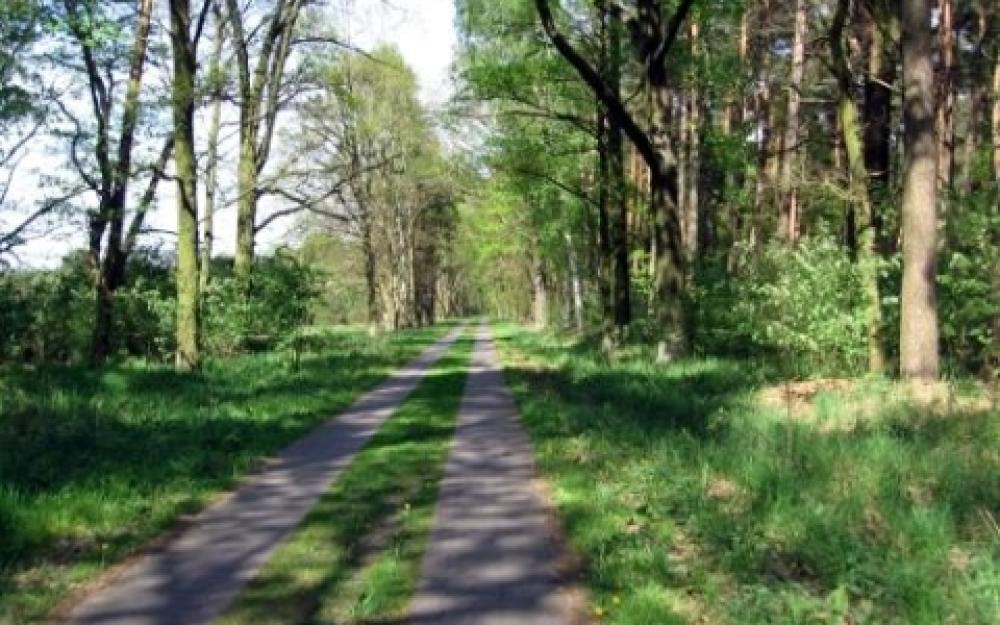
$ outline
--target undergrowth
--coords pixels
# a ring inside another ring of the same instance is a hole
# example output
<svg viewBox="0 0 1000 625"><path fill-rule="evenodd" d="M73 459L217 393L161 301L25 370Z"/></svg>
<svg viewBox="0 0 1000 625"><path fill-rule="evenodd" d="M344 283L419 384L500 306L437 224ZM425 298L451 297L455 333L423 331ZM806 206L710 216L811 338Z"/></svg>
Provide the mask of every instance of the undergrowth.
<svg viewBox="0 0 1000 625"><path fill-rule="evenodd" d="M262 456L275 452L345 406L440 335L441 328L370 337L363 329L325 331L323 344L312 345L310 352L294 358L284 351L208 361L200 374L178 374L166 366L134 361L98 369L72 367L0 368L0 623L27 623L42 617L64 596L168 527L181 515L196 511L254 466Z"/></svg>
<svg viewBox="0 0 1000 625"><path fill-rule="evenodd" d="M855 624L993 623L1000 610L1000 424L994 406L944 412L886 399L885 383L870 384L867 418L857 420L855 403L834 391L817 398L817 419L794 419L757 401L762 374L738 362L708 359L657 366L645 358L626 357L612 363L595 350L547 335L505 326L498 333L506 371L574 546L583 557L596 620L621 625L660 625L672 623Z"/></svg>

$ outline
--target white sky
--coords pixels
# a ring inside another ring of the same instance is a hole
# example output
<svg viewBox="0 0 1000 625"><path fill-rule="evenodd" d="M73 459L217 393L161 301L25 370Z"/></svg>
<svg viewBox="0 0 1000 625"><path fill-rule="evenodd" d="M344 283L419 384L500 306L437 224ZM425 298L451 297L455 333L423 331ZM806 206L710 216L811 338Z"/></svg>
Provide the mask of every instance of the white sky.
<svg viewBox="0 0 1000 625"><path fill-rule="evenodd" d="M337 30L349 38L352 44L363 49L370 49L382 43L391 43L398 47L407 63L417 73L422 101L431 108L444 103L451 94L450 67L457 41L454 29L454 0L332 0L339 8L334 11ZM68 251L84 244L83 232L63 232L57 235L33 240L17 251L22 265L32 266L56 266ZM45 172L46 162L52 162L52 155L39 148L24 159L25 165L12 185L9 196L13 199L20 199L26 208L39 192L38 173ZM157 206L147 218L147 227L169 231L175 230L173 182L165 181L159 187ZM215 225L216 234L215 252L231 255L235 241L235 211L231 208L216 212ZM258 235L258 249L266 250L284 240L290 221L278 221ZM279 158L284 146L276 145L271 158ZM197 123L205 124L205 116L200 114ZM165 245L172 248L172 240L167 239ZM154 240L147 236L145 242Z"/></svg>

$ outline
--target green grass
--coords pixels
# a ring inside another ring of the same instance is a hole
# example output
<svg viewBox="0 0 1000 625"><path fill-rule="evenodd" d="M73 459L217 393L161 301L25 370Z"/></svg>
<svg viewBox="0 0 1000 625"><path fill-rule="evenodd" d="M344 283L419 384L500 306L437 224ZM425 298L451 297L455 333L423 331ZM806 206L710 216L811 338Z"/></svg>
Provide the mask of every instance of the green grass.
<svg viewBox="0 0 1000 625"><path fill-rule="evenodd" d="M371 337L359 329L327 331L325 341L295 365L288 353L265 353L209 362L199 374L181 375L164 366L130 362L99 369L71 368L0 368L0 623L24 623L38 620L70 592L175 523L180 515L198 510L260 461L347 405L443 333L439 328Z"/></svg>
<svg viewBox="0 0 1000 625"><path fill-rule="evenodd" d="M598 621L623 625L686 623L779 624L993 624L1000 610L1000 422L994 404L965 410L935 411L888 399L885 382L872 382L848 397L831 390L817 399L814 418L789 418L783 411L764 408L757 399L762 374L740 363L712 359L661 365L630 356L611 363L589 348L549 335L503 326L498 333L506 371L572 542L585 560L584 577Z"/></svg>
<svg viewBox="0 0 1000 625"><path fill-rule="evenodd" d="M471 340L461 338L397 412L392 416L316 505L293 536L282 546L219 621L220 625L260 625L386 623L400 619L416 586L421 558L431 522L436 495L463 390Z"/></svg>

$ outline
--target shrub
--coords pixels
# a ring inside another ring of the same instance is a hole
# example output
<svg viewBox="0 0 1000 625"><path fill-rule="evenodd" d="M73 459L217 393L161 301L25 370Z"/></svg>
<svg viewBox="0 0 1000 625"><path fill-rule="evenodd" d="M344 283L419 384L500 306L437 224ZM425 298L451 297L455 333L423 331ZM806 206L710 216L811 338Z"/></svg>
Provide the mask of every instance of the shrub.
<svg viewBox="0 0 1000 625"><path fill-rule="evenodd" d="M315 271L288 253L279 250L273 257L258 260L253 275L249 294L237 278L230 276L220 276L205 291L203 313L205 346L210 352L222 354L272 347L287 338L298 328L310 322L312 303L318 294L318 277Z"/></svg>
<svg viewBox="0 0 1000 625"><path fill-rule="evenodd" d="M779 242L769 244L759 251L742 250L739 266L734 275L724 278L721 260L700 273L695 290L696 342L701 349L713 353L768 353L779 356L781 363L793 373L852 371L862 365L865 354L865 311L859 267L851 261L841 245L831 236L819 235L804 239L794 248Z"/></svg>

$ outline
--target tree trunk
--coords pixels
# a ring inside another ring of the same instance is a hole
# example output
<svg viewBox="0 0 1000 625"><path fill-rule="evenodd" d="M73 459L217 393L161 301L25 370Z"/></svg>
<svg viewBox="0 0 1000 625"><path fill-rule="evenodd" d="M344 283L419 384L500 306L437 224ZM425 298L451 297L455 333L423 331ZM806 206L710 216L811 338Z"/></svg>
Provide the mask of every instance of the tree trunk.
<svg viewBox="0 0 1000 625"><path fill-rule="evenodd" d="M847 158L849 187L852 212L861 223L848 226L858 233L852 237L857 246L857 256L866 298L868 364L869 372L880 373L884 370L885 360L882 342L882 326L881 303L878 279L878 259L874 231L872 203L868 191L868 174L865 165L858 108L852 96L853 80L844 47L844 35L851 0L838 0L829 35L832 63L839 90L838 117Z"/></svg>
<svg viewBox="0 0 1000 625"><path fill-rule="evenodd" d="M210 64L210 76L212 81L211 102L211 116L207 139L207 149L205 171L205 206L202 221L202 241L200 271L201 287L202 292L207 288L211 277L211 262L214 244L214 218L218 189L218 160L219 138L221 126L221 108L228 71L222 64L222 54L226 38L226 34L224 17L218 3L213 3L213 15L216 26L215 39Z"/></svg>
<svg viewBox="0 0 1000 625"><path fill-rule="evenodd" d="M866 22L866 43L868 47L867 71L864 89L863 131L864 149L864 163L869 182L869 194L872 204L872 221L878 249L883 253L889 253L892 248L883 230L882 207L890 201L890 182L892 127L892 106L893 90L896 79L896 63L887 52L887 47L879 22L882 18L894 23L898 17L878 14L869 6L863 9Z"/></svg>
<svg viewBox="0 0 1000 625"><path fill-rule="evenodd" d="M250 126L249 118L257 115L253 111L245 115L241 110L240 133L240 146L237 176L237 220L236 245L234 259L234 269L236 277L248 286L254 261L257 198L258 194L255 151L256 134Z"/></svg>
<svg viewBox="0 0 1000 625"><path fill-rule="evenodd" d="M598 160L598 274L599 292L604 323L612 322L614 313L612 294L613 270L612 251L610 229L611 180L608 155L608 122L606 114L602 111L598 112L597 138Z"/></svg>
<svg viewBox="0 0 1000 625"><path fill-rule="evenodd" d="M939 340L935 291L936 271L936 173L937 169L935 132L933 42L930 24L930 0L902 0L902 38L904 93L904 133L905 155L902 209L903 269L901 305L900 367L902 376L912 379L936 379L939 374Z"/></svg>
<svg viewBox="0 0 1000 625"><path fill-rule="evenodd" d="M176 368L184 372L200 367L200 341L198 239L197 174L193 127L196 57L190 34L190 0L170 0L171 39L173 54L172 106L174 126L174 156L177 185L177 202L178 232L176 277L177 287L177 337Z"/></svg>
<svg viewBox="0 0 1000 625"><path fill-rule="evenodd" d="M1000 182L1000 60L997 60L994 65L993 82L992 134L993 159L994 182Z"/></svg>
<svg viewBox="0 0 1000 625"><path fill-rule="evenodd" d="M532 271L532 286L533 290L532 305L533 320L535 327L541 329L546 327L548 320L548 290L547 277L545 273L544 262L539 254L537 254Z"/></svg>
<svg viewBox="0 0 1000 625"><path fill-rule="evenodd" d="M940 61L940 77L937 83L937 104L936 127L938 145L937 150L937 176L939 195L939 200L947 200L948 193L952 188L952 174L954 157L953 150L954 146L955 64L954 7L953 0L938 0L939 16L938 34Z"/></svg>
<svg viewBox="0 0 1000 625"><path fill-rule="evenodd" d="M580 274L576 251L573 239L571 233L567 230L565 237L567 248L569 272L570 272L570 296L572 304L572 320L577 330L582 330L584 321L583 316L583 303L582 280Z"/></svg>
<svg viewBox="0 0 1000 625"><path fill-rule="evenodd" d="M787 92L787 105L786 126L783 142L783 157L781 161L780 184L782 194L778 233L780 237L793 244L797 241L799 234L799 168L801 151L799 146L800 140L800 116L802 89L805 61L805 41L808 33L806 0L796 0L790 83Z"/></svg>
<svg viewBox="0 0 1000 625"><path fill-rule="evenodd" d="M94 365L104 362L111 351L114 333L114 295L125 279L127 253L123 236L134 136L140 108L140 95L150 31L153 0L138 0L135 33L129 59L129 73L123 110L116 162L112 167L107 131L110 101L96 107L95 112L99 126L96 158L101 166L102 196L97 214L90 221L90 260L95 279L95 321L89 358ZM92 42L81 40L88 66L88 74L94 90L96 83L105 88L90 55ZM103 234L107 228L108 238L103 261L100 253Z"/></svg>

